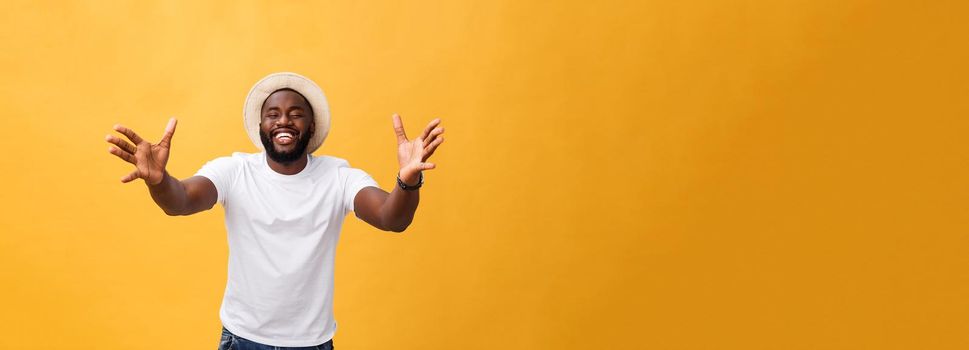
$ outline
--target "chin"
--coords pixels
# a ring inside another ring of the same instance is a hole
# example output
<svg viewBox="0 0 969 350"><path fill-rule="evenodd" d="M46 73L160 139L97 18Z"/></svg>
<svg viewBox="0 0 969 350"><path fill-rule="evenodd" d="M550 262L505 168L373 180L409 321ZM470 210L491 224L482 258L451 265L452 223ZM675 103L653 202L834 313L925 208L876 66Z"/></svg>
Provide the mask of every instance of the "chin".
<svg viewBox="0 0 969 350"><path fill-rule="evenodd" d="M273 141L266 133L261 131L260 134L261 140L266 151L271 159L279 163L288 164L300 159L306 153L308 144L310 140L309 138L297 137L295 141L288 145L280 145ZM311 137L313 132L310 132L307 136Z"/></svg>

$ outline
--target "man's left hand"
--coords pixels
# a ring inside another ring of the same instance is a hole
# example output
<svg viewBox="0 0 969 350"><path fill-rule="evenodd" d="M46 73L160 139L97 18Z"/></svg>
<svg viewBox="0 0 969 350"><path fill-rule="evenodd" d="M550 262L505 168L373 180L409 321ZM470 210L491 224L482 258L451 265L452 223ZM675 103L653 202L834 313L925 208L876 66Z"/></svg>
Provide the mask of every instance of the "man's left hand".
<svg viewBox="0 0 969 350"><path fill-rule="evenodd" d="M418 183L420 174L424 170L434 169L437 165L426 161L436 150L444 140L443 136L444 128L440 126L441 120L437 119L432 120L426 127L421 136L413 140L408 140L399 114L393 114L393 121L398 143L398 158L400 166L399 176L404 183L409 185Z"/></svg>

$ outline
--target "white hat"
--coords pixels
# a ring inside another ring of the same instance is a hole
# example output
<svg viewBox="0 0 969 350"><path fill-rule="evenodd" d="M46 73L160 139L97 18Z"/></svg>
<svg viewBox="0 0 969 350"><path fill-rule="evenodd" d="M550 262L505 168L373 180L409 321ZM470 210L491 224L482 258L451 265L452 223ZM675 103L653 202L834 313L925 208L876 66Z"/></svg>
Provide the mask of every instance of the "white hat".
<svg viewBox="0 0 969 350"><path fill-rule="evenodd" d="M259 134L261 119L262 106L269 95L278 90L288 88L298 92L307 100L313 110L315 125L314 133L307 147L307 153L312 153L320 147L328 134L330 123L330 115L327 100L321 88L311 80L298 74L289 72L278 72L266 76L254 85L247 96L244 107L244 126L251 140L260 150L264 150Z"/></svg>

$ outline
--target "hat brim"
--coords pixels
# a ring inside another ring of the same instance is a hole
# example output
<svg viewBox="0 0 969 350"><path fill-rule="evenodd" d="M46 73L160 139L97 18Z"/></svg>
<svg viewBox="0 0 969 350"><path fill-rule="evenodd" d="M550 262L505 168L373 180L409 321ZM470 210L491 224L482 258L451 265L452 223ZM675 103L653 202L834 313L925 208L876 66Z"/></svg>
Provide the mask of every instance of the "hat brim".
<svg viewBox="0 0 969 350"><path fill-rule="evenodd" d="M323 143L328 133L330 126L330 114L327 100L321 88L311 80L298 74L289 72L281 72L268 75L254 85L247 96L244 107L244 125L249 137L255 146L261 150L265 150L261 141L259 133L261 120L261 110L264 103L270 94L281 89L288 88L298 92L305 97L313 110L315 125L314 133L307 146L307 154L315 152Z"/></svg>

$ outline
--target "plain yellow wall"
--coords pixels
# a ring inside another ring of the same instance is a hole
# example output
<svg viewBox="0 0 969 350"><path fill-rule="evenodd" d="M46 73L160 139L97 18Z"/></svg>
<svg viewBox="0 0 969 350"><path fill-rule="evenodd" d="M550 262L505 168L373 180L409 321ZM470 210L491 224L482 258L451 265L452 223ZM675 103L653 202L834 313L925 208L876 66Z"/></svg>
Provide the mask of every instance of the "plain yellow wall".
<svg viewBox="0 0 969 350"><path fill-rule="evenodd" d="M966 1L831 1L476 1L325 1L5 2L0 17L0 106L3 119L0 165L0 348L213 349L217 345L228 254L221 208L189 217L167 217L153 204L143 183L120 184L130 167L107 153L103 138L118 121L157 141L170 115L180 118L169 169L177 177L191 176L205 161L237 151L254 152L241 124L242 101L253 82L273 71L294 71L315 79L328 95L333 114L331 134L319 153L345 158L391 189L397 167L390 115L399 111L412 135L434 116L445 120L447 141L433 158L440 168L428 173L417 219L403 236L379 232L350 216L338 249L335 306L339 328L334 343L341 349L964 349L969 347L969 186L969 73L969 13Z"/></svg>

